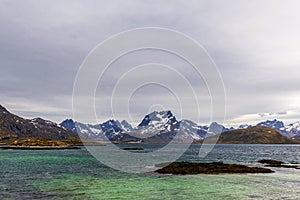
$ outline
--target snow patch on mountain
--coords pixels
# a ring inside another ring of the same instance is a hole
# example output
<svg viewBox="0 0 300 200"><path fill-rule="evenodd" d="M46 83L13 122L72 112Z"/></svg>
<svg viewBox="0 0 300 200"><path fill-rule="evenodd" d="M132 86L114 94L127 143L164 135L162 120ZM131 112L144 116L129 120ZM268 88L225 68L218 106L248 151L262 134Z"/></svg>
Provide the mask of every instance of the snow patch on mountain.
<svg viewBox="0 0 300 200"><path fill-rule="evenodd" d="M179 138L181 142L189 141L190 138L195 141L202 140L206 138L229 130L233 130L235 128L227 128L217 122L213 122L208 126L200 125L190 120L183 119L185 120L178 121L171 111L154 111L145 116L137 127L133 127L125 120L121 121L115 120L109 120L103 123L95 125L85 124L79 122L75 122L71 119L68 119L59 124L63 127L70 130L87 135L93 138L107 138L113 141L122 141L127 139L134 140L133 136L139 138L148 138L156 135L165 140L174 138L176 134L180 134L182 138ZM285 126L283 122L276 120L268 120L257 124L256 126L262 126L271 128L276 130L288 138L290 138L300 133L300 122L296 122ZM253 127L253 125L243 124L236 129L245 129ZM37 123L34 119L31 123Z"/></svg>
<svg viewBox="0 0 300 200"><path fill-rule="evenodd" d="M300 121L296 121L298 122L292 123L286 126L286 131L287 131L295 135L300 134Z"/></svg>
<svg viewBox="0 0 300 200"><path fill-rule="evenodd" d="M254 127L252 125L244 124L243 124L239 126L238 129L243 129L250 128Z"/></svg>

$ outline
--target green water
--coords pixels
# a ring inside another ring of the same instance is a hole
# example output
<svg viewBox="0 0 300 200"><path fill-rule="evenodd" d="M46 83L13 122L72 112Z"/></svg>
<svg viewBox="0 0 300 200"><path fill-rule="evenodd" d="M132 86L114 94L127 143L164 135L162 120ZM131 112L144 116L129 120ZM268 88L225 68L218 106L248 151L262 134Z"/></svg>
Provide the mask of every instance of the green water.
<svg viewBox="0 0 300 200"><path fill-rule="evenodd" d="M117 171L110 168L102 164L90 155L85 149L79 150L24 151L16 150L12 150L0 151L0 199L299 199L300 195L300 170L292 169L275 169L277 173L269 174L251 174L217 175L170 176L163 176L155 173L141 174L130 174ZM238 163L247 163L251 165L256 165L258 159L265 158L270 158L280 160L287 162L300 162L300 146L274 146L220 145L215 148L204 161L219 161ZM179 159L190 161L203 161L197 157L197 150L195 145ZM153 147L145 146L146 151Z"/></svg>
<svg viewBox="0 0 300 200"><path fill-rule="evenodd" d="M284 199L298 199L300 194L299 189L299 184L290 184L298 181L300 176L291 175L221 175L206 175L166 177L145 177L122 179L107 179L95 178L87 176L69 175L59 179L54 179L48 182L37 182L34 184L37 189L55 194L58 192L61 197L65 197L77 199Z"/></svg>

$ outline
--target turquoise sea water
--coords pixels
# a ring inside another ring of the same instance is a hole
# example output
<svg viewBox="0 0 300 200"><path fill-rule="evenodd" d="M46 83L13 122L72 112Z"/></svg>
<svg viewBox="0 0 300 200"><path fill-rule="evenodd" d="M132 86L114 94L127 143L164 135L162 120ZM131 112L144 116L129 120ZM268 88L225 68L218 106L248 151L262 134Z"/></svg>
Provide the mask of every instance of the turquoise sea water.
<svg viewBox="0 0 300 200"><path fill-rule="evenodd" d="M80 150L52 150L34 151L4 150L0 151L0 199L300 199L300 170L292 169L275 169L277 173L269 174L200 175L186 176L164 176L153 173L141 174L130 174L111 169L102 164L94 158L84 148ZM182 160L198 162L217 161L223 161L226 163L241 163L251 165L257 165L256 161L264 158L280 160L291 163L300 163L300 145L217 145L214 149L205 159L201 159L197 156L200 145L192 145L190 149L179 159ZM160 147L159 145L142 145L147 152Z"/></svg>

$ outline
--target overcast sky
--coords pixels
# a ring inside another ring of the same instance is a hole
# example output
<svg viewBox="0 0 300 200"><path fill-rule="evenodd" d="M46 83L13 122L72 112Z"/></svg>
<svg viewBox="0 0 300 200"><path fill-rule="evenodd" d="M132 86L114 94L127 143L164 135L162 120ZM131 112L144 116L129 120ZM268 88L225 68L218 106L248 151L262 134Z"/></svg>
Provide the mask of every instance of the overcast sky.
<svg viewBox="0 0 300 200"><path fill-rule="evenodd" d="M1 71L0 82L1 104L13 112L26 118L41 117L59 122L66 118L72 118L72 91L77 71L87 54L98 44L112 35L132 28L149 27L159 27L177 30L193 38L204 46L220 70L226 88L227 100L227 112L225 125L233 125L247 123L254 123L267 119L280 119L287 123L300 120L300 11L300 1L264 0L241 1L222 0L192 1L164 0L125 0L96 1L32 0L22 1L0 0L0 67ZM134 120L138 120L148 111L159 109L172 109L177 115L176 104L163 88L149 87L137 92L134 96L134 102L130 106ZM185 65L179 60L162 54L157 56L157 52L148 51L129 55L127 59L115 64L115 69L129 63L138 64L151 61L162 62L162 58L170 65ZM103 121L112 117L104 106L99 104L98 117ZM188 118L199 121L192 112L192 107L187 115L178 117ZM205 115L200 122L204 124L210 121ZM97 98L105 98L102 93L97 93ZM82 121L89 122L87 118L82 114ZM209 113L204 109L203 114ZM223 120L221 114L218 119ZM207 94L203 92L204 99ZM199 85L203 85L200 80Z"/></svg>

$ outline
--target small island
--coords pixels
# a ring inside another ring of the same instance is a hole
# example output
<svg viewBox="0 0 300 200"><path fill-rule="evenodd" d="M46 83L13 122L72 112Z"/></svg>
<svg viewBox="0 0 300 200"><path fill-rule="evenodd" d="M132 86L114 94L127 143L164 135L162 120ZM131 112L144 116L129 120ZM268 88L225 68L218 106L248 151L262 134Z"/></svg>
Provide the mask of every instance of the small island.
<svg viewBox="0 0 300 200"><path fill-rule="evenodd" d="M35 138L32 138L28 139L19 139L15 140L4 146L1 146L0 148L3 149L9 149L28 150L53 150L72 149L81 149L78 147L73 145L79 143L77 144L81 144L77 141L71 140L60 140L62 141L57 140L39 139Z"/></svg>
<svg viewBox="0 0 300 200"><path fill-rule="evenodd" d="M287 168L300 169L300 166L298 165L291 165L284 162L275 160L268 159L265 159L257 161L262 164L265 164L266 167L272 167L283 168Z"/></svg>
<svg viewBox="0 0 300 200"><path fill-rule="evenodd" d="M274 173L274 171L270 169L258 167L249 167L244 165L238 164L225 164L222 162L202 163L180 162L174 162L170 164L160 164L156 166L160 167L164 167L155 171L158 173L163 174L186 175L205 174L221 174L250 173Z"/></svg>
<svg viewBox="0 0 300 200"><path fill-rule="evenodd" d="M144 148L140 147L126 147L121 149L124 149L122 150L136 151L140 150L144 150Z"/></svg>

